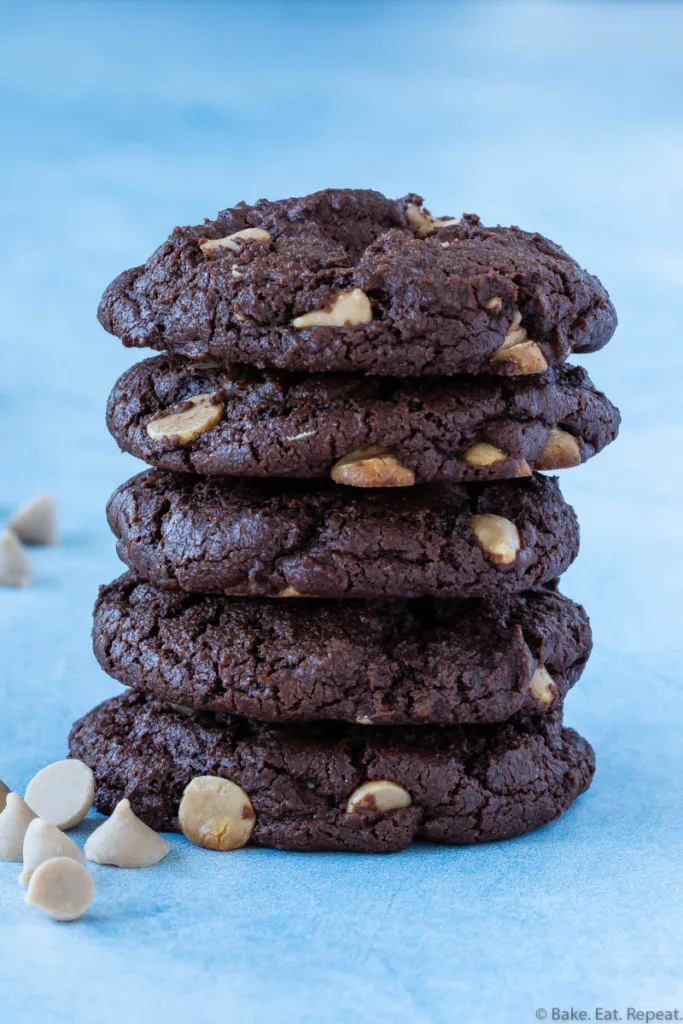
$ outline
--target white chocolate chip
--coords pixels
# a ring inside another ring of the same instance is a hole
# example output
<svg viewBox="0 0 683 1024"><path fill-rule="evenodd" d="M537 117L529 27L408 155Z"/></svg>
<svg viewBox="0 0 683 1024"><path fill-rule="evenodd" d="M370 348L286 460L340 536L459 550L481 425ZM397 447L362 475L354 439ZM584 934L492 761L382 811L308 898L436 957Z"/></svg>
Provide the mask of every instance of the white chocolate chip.
<svg viewBox="0 0 683 1024"><path fill-rule="evenodd" d="M71 858L60 856L43 862L32 874L26 895L26 903L40 910L48 916L58 921L72 921L82 916L90 907L94 898L94 881L84 865Z"/></svg>
<svg viewBox="0 0 683 1024"><path fill-rule="evenodd" d="M475 468L481 468L493 466L508 459L508 455L496 447L486 442L478 442L465 452L464 457L466 462L471 466Z"/></svg>
<svg viewBox="0 0 683 1024"><path fill-rule="evenodd" d="M352 326L364 324L369 324L372 320L372 308L366 293L359 288L355 288L347 292L340 293L329 308L312 311L296 318L292 322L292 326L298 329L316 326Z"/></svg>
<svg viewBox="0 0 683 1024"><path fill-rule="evenodd" d="M249 797L238 785L227 779L214 776L201 776L193 779L184 790L178 813L179 824L186 837L195 844L208 849L225 851L241 848L249 841L255 822L255 813Z"/></svg>
<svg viewBox="0 0 683 1024"><path fill-rule="evenodd" d="M372 725L372 720L369 716L365 715L355 719L356 723L364 726L368 725Z"/></svg>
<svg viewBox="0 0 683 1024"><path fill-rule="evenodd" d="M0 585L17 586L23 587L29 585L33 578L33 571L27 554L20 540L12 530L5 530L0 537Z"/></svg>
<svg viewBox="0 0 683 1024"><path fill-rule="evenodd" d="M553 680L543 664L539 664L532 677L529 684L529 688L533 695L542 703L548 707L556 697L556 688Z"/></svg>
<svg viewBox="0 0 683 1024"><path fill-rule="evenodd" d="M20 795L10 791L6 796L6 802L3 810L0 814L0 861L21 862L23 857L23 846L25 833L31 821L36 817Z"/></svg>
<svg viewBox="0 0 683 1024"><path fill-rule="evenodd" d="M507 519L495 514L480 514L471 517L470 524L480 546L489 559L496 565L508 565L514 562L521 545L519 533L514 523Z"/></svg>
<svg viewBox="0 0 683 1024"><path fill-rule="evenodd" d="M403 787L389 780L374 780L365 783L355 790L350 797L346 806L346 812L351 813L363 810L370 810L383 814L392 810L409 807L413 803L410 795Z"/></svg>
<svg viewBox="0 0 683 1024"><path fill-rule="evenodd" d="M549 433L545 448L536 464L536 468L540 470L551 470L575 467L581 463L581 449L577 438L565 431L553 427Z"/></svg>
<svg viewBox="0 0 683 1024"><path fill-rule="evenodd" d="M155 865L167 855L170 850L170 844L137 817L131 809L129 800L124 798L116 806L111 816L90 835L85 845L85 854L88 859L97 863L125 868L141 868Z"/></svg>
<svg viewBox="0 0 683 1024"><path fill-rule="evenodd" d="M68 759L50 764L38 772L29 782L25 796L26 802L33 811L44 820L62 829L68 829L82 820L92 805L94 794L94 778L91 770L82 760Z"/></svg>
<svg viewBox="0 0 683 1024"><path fill-rule="evenodd" d="M4 810L6 802L6 798L10 791L9 787L7 787L0 779L0 813Z"/></svg>
<svg viewBox="0 0 683 1024"><path fill-rule="evenodd" d="M44 493L31 499L19 507L9 520L9 527L25 544L46 545L53 545L57 543L56 515L56 501L50 494Z"/></svg>
<svg viewBox="0 0 683 1024"><path fill-rule="evenodd" d="M55 826L38 818L34 818L29 824L24 837L23 846L23 869L19 877L19 882L23 887L27 886L33 873L43 862L56 857L69 857L84 865L84 859L82 853L73 841Z"/></svg>
<svg viewBox="0 0 683 1024"><path fill-rule="evenodd" d="M300 593L294 587L288 586L275 594L275 598L296 598L309 597L314 596Z"/></svg>
<svg viewBox="0 0 683 1024"><path fill-rule="evenodd" d="M204 240L200 243L200 247L204 253L219 248L227 248L235 252L239 251L243 242L254 239L265 241L271 240L268 232L260 228L245 228L230 235L222 238L211 240Z"/></svg>
<svg viewBox="0 0 683 1024"><path fill-rule="evenodd" d="M499 312L502 308L502 300L499 296L494 296L487 301L485 308L490 311L495 312Z"/></svg>
<svg viewBox="0 0 683 1024"><path fill-rule="evenodd" d="M180 412L155 418L149 421L146 428L147 434L154 440L173 438L182 444L186 444L194 440L217 425L223 417L223 405L210 394L202 394L190 398Z"/></svg>
<svg viewBox="0 0 683 1024"><path fill-rule="evenodd" d="M330 476L334 482L351 486L368 488L373 487L400 487L411 486L416 482L413 471L399 463L397 459L381 446L370 446L351 453L338 460L331 469Z"/></svg>
<svg viewBox="0 0 683 1024"><path fill-rule="evenodd" d="M454 226L460 223L462 218L457 217L455 218L440 218L435 221L434 226L437 229L447 227Z"/></svg>
<svg viewBox="0 0 683 1024"><path fill-rule="evenodd" d="M418 238L424 238L428 233L434 229L435 221L433 217L423 208L411 203L406 207L405 214L407 223L413 230Z"/></svg>

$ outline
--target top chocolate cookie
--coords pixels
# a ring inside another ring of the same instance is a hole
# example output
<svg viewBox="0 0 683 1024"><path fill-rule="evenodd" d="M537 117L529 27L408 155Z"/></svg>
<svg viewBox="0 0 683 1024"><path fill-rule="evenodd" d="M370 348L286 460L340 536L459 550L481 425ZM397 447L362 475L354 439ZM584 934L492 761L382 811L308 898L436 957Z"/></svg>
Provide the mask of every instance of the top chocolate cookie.
<svg viewBox="0 0 683 1024"><path fill-rule="evenodd" d="M393 201L374 191L329 189L298 199L239 204L200 226L178 227L144 265L124 272L106 289L97 314L103 326L129 346L148 346L197 359L208 357L265 367L316 372L355 371L401 376L487 372L513 376L537 373L564 362L570 352L596 351L609 340L616 326L616 314L605 289L554 243L540 235L511 227L485 228L476 216L433 219L416 194Z"/></svg>

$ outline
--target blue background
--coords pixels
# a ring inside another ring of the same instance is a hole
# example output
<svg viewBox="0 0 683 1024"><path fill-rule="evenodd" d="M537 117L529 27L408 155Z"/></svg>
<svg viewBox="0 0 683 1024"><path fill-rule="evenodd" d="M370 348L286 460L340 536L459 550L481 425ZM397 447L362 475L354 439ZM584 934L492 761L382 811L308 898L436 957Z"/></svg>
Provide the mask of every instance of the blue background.
<svg viewBox="0 0 683 1024"><path fill-rule="evenodd" d="M101 289L121 270L144 260L176 223L193 223L238 200L301 194L330 185L378 188L392 196L418 190L437 215L476 211L488 222L515 223L549 234L606 282L620 314L621 328L606 350L585 360L593 378L621 407L625 422L619 442L562 482L582 521L582 553L562 586L591 612L596 638L593 660L567 704L567 718L593 741L600 764L593 789L560 821L520 840L474 849L416 848L394 857L304 856L249 849L234 855L209 854L174 838L172 855L155 870L127 872L95 867L97 902L78 924L60 927L24 907L14 865L0 865L0 1018L4 1024L176 1021L315 1022L527 1022L551 1007L683 1009L681 978L681 753L682 563L681 286L683 282L683 123L681 118L683 9L676 5L345 3L46 3L0 4L0 339L1 520L32 493L51 489L61 501L62 546L32 552L37 578L30 590L0 590L0 777L19 791L42 764L63 755L70 722L119 688L97 668L89 647L90 613L97 586L120 572L103 514L107 495L139 466L118 453L103 424L105 398L119 373L137 358L99 328L94 314Z"/></svg>

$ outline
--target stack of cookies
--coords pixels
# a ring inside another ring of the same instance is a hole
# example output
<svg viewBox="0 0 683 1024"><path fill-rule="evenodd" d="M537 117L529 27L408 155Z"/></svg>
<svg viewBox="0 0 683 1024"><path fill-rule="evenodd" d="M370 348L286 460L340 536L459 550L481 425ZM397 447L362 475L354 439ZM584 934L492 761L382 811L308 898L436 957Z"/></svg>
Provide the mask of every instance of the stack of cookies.
<svg viewBox="0 0 683 1024"><path fill-rule="evenodd" d="M619 413L581 369L564 365L569 353L598 350L614 332L616 316L605 289L550 240L513 228L484 228L476 216L434 219L415 194L393 201L373 191L328 190L300 199L239 205L196 227L177 228L145 265L125 272L104 292L99 321L126 344L163 350L124 373L111 394L106 420L119 446L153 466L122 485L108 503L109 522L129 572L101 590L95 612L94 645L101 666L130 690L92 710L72 728L71 753L93 767L98 809L107 814L126 796L137 814L155 829L181 828L202 844L224 849L251 843L297 850L394 851L419 838L445 843L474 843L518 835L558 817L591 782L595 762L588 742L562 724L562 703L587 661L592 638L584 609L558 593L555 582L578 552L578 525L554 478L538 472L577 466L614 440Z"/></svg>

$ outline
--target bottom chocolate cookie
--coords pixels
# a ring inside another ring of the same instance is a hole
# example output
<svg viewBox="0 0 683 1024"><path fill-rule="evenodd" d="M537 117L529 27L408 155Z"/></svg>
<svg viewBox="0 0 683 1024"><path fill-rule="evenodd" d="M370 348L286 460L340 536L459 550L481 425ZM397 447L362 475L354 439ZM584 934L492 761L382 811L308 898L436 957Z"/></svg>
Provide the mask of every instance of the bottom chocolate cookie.
<svg viewBox="0 0 683 1024"><path fill-rule="evenodd" d="M396 727L369 730L361 726L336 724L271 726L225 715L190 713L134 692L103 702L75 724L70 735L70 754L85 761L95 773L97 809L107 815L124 796L143 820L156 829L178 829L178 807L185 787L195 776L214 775L232 780L248 794L256 817L250 841L256 845L303 851L393 852L408 847L415 838L446 844L471 844L518 836L559 817L589 785L595 768L592 747L574 731L563 727L560 714L521 718L496 726ZM402 788L391 790L399 806L381 812L382 799L356 792L370 780L387 780Z"/></svg>

